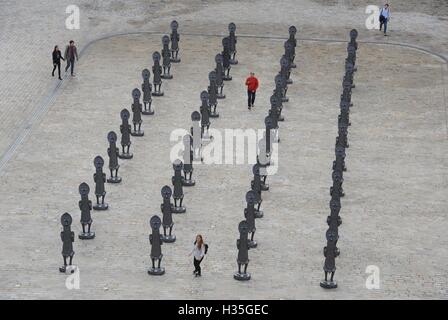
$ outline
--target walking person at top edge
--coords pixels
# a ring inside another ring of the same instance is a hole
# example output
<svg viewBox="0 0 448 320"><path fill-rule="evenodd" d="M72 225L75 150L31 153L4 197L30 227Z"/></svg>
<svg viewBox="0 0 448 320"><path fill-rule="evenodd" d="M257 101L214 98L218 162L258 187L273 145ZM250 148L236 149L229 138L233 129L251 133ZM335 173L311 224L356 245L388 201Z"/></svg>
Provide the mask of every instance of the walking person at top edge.
<svg viewBox="0 0 448 320"><path fill-rule="evenodd" d="M258 80L255 76L253 72L251 72L249 77L246 80L245 86L246 85L247 86L248 100L248 108L250 111L252 107L254 107L255 98L256 94L256 90L258 89L259 84Z"/></svg>
<svg viewBox="0 0 448 320"><path fill-rule="evenodd" d="M389 4L386 3L382 9L381 8L379 20L380 22L380 30L381 32L382 28L384 24L384 36L387 36L387 28L388 22L390 19L390 11Z"/></svg>
<svg viewBox="0 0 448 320"><path fill-rule="evenodd" d="M56 44L52 53L53 66L54 66L52 73L53 78L54 76L55 69L58 68L58 75L59 80L62 80L61 75L61 59L64 60L65 60L62 56L61 52L58 47Z"/></svg>
<svg viewBox="0 0 448 320"><path fill-rule="evenodd" d="M73 40L70 40L69 44L66 48L65 53L65 60L67 61L67 65L65 69L66 73L69 68L70 66L71 68L71 76L75 76L74 71L74 67L75 57L78 62L78 58L77 49L75 45Z"/></svg>
<svg viewBox="0 0 448 320"><path fill-rule="evenodd" d="M193 261L195 269L193 273L196 277L201 276L201 269L200 265L206 253L207 253L208 245L204 243L202 235L198 234L195 241L193 245L194 245L193 249L189 254L190 257L193 253Z"/></svg>

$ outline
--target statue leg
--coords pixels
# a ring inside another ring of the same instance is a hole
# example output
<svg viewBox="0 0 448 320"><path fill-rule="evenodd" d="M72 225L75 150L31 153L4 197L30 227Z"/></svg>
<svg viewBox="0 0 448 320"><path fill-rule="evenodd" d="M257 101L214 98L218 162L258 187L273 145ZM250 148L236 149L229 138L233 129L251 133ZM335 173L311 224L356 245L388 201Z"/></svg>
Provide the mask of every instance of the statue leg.
<svg viewBox="0 0 448 320"><path fill-rule="evenodd" d="M122 145L122 152L124 155L125 151L125 147L126 146Z"/></svg>
<svg viewBox="0 0 448 320"><path fill-rule="evenodd" d="M158 268L159 270L161 266L161 262L162 258L161 256L158 260Z"/></svg>
<svg viewBox="0 0 448 320"><path fill-rule="evenodd" d="M152 268L155 269L155 259L153 258L151 258L152 262Z"/></svg>
<svg viewBox="0 0 448 320"><path fill-rule="evenodd" d="M89 223L88 226L88 233L90 233L91 227L91 223ZM83 228L83 233L84 231L84 226Z"/></svg>
<svg viewBox="0 0 448 320"><path fill-rule="evenodd" d="M179 207L182 207L183 197L183 196L178 200L180 200L179 205Z"/></svg>
<svg viewBox="0 0 448 320"><path fill-rule="evenodd" d="M168 74L170 74L170 70L171 66L168 66Z"/></svg>
<svg viewBox="0 0 448 320"><path fill-rule="evenodd" d="M325 276L325 282L327 282L327 277L328 273L326 271L324 272Z"/></svg>
<svg viewBox="0 0 448 320"><path fill-rule="evenodd" d="M67 265L67 257L64 256L63 258L64 262L64 270Z"/></svg>
<svg viewBox="0 0 448 320"><path fill-rule="evenodd" d="M163 228L164 235L166 238L166 228L164 225Z"/></svg>
<svg viewBox="0 0 448 320"><path fill-rule="evenodd" d="M241 274L241 265L242 264L238 263L238 273Z"/></svg>
<svg viewBox="0 0 448 320"><path fill-rule="evenodd" d="M244 266L244 274L248 273L247 272L247 269L248 265L247 262Z"/></svg>
<svg viewBox="0 0 448 320"><path fill-rule="evenodd" d="M85 225L86 224L82 223L82 232L85 233Z"/></svg>
<svg viewBox="0 0 448 320"><path fill-rule="evenodd" d="M110 174L112 179L114 177L113 174L113 169L110 169Z"/></svg>
<svg viewBox="0 0 448 320"><path fill-rule="evenodd" d="M138 131L136 129L136 122L133 122L134 131Z"/></svg>
<svg viewBox="0 0 448 320"><path fill-rule="evenodd" d="M104 193L101 197L102 197L102 203L104 206L105 195Z"/></svg>
<svg viewBox="0 0 448 320"><path fill-rule="evenodd" d="M172 234L173 225L171 225L169 229L169 236L173 235Z"/></svg>
<svg viewBox="0 0 448 320"><path fill-rule="evenodd" d="M254 230L251 234L251 241L255 240L254 239L254 236L255 232Z"/></svg>
<svg viewBox="0 0 448 320"><path fill-rule="evenodd" d="M118 177L118 173L119 167L115 169L115 177Z"/></svg>
<svg viewBox="0 0 448 320"><path fill-rule="evenodd" d="M96 195L97 200L97 204L101 203L100 202L99 200L100 196L98 195Z"/></svg>
<svg viewBox="0 0 448 320"><path fill-rule="evenodd" d="M130 145L127 145L127 153L129 153Z"/></svg>
<svg viewBox="0 0 448 320"><path fill-rule="evenodd" d="M331 276L330 281L333 282L333 280L335 272L333 271L331 274Z"/></svg>
<svg viewBox="0 0 448 320"><path fill-rule="evenodd" d="M69 265L71 266L72 265L73 255L74 254L72 254L69 259Z"/></svg>
<svg viewBox="0 0 448 320"><path fill-rule="evenodd" d="M140 133L141 129L141 126L142 122L140 121L138 124L138 130Z"/></svg>

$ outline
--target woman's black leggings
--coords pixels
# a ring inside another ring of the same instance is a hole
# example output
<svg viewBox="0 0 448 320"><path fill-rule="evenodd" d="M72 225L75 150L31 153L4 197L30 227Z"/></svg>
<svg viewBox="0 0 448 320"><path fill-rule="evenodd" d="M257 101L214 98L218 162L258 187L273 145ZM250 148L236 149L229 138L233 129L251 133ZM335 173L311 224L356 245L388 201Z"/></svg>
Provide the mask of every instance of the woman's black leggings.
<svg viewBox="0 0 448 320"><path fill-rule="evenodd" d="M53 76L56 69L57 67L58 69L58 75L60 79L61 77L61 64L59 63L54 63L54 67L52 72Z"/></svg>
<svg viewBox="0 0 448 320"><path fill-rule="evenodd" d="M194 256L193 259L195 270L198 275L201 275L201 269L200 265L203 259L202 257L200 260L196 260L196 259Z"/></svg>

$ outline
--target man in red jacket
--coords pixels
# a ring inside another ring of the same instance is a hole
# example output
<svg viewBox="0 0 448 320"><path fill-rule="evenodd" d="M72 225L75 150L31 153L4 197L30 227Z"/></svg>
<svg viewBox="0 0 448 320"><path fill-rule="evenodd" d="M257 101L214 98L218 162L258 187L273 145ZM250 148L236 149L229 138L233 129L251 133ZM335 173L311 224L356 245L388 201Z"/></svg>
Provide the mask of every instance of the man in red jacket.
<svg viewBox="0 0 448 320"><path fill-rule="evenodd" d="M255 77L253 72L251 72L249 77L246 79L246 83L248 96L248 108L250 111L253 106L254 108L254 103L255 99L256 91L259 85L258 79Z"/></svg>

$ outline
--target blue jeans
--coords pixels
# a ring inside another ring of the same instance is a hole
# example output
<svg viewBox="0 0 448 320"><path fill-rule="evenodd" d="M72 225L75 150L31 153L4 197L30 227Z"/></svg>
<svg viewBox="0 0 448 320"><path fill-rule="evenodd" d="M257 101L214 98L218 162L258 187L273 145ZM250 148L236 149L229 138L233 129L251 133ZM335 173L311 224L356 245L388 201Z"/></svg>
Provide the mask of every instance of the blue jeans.
<svg viewBox="0 0 448 320"><path fill-rule="evenodd" d="M380 29L381 31L383 24L384 26L384 32L385 34L387 30L387 26L388 20L386 19L382 20L384 21L380 21Z"/></svg>

